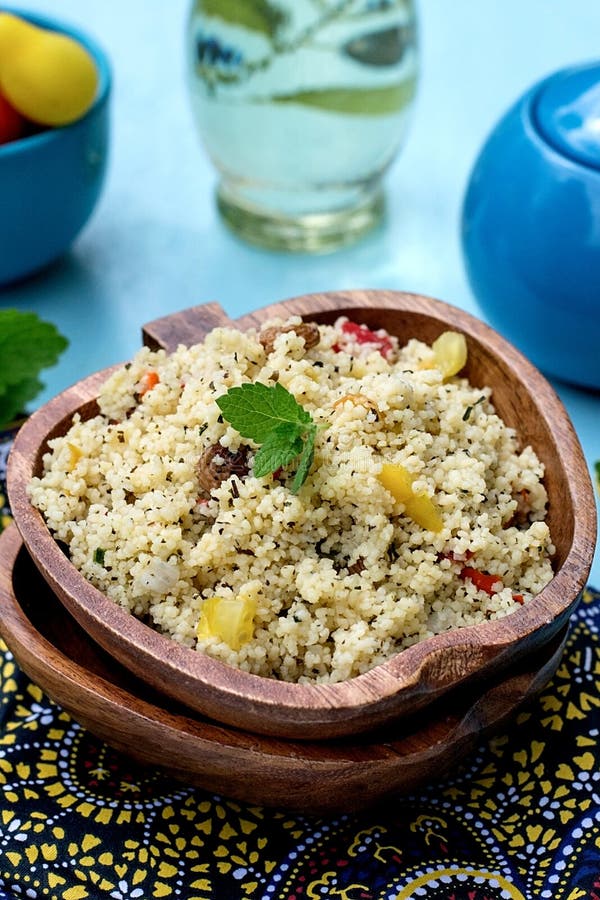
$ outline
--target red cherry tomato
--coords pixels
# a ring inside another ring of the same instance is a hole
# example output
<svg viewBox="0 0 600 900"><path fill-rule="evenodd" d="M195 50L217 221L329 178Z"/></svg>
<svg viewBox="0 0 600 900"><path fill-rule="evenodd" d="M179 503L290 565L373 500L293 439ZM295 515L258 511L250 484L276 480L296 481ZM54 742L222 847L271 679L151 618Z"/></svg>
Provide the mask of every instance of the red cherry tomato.
<svg viewBox="0 0 600 900"><path fill-rule="evenodd" d="M25 126L25 120L15 108L0 94L0 145L17 139L22 136Z"/></svg>

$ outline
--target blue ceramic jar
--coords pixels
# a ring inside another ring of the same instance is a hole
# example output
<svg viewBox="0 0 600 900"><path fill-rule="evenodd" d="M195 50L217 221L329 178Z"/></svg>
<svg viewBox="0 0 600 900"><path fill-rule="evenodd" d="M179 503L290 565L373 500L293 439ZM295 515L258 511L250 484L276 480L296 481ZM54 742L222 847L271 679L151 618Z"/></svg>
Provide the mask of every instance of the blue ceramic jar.
<svg viewBox="0 0 600 900"><path fill-rule="evenodd" d="M600 63L561 70L531 88L502 118L486 142L475 165L466 192L462 220L462 242L468 277L477 300L487 320L550 376L600 390Z"/></svg>

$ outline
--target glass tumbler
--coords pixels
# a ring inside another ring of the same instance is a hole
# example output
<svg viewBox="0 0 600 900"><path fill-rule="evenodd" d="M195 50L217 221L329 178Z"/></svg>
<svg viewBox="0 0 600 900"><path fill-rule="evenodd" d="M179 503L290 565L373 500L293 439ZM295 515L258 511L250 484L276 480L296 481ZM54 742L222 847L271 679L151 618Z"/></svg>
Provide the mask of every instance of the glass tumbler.
<svg viewBox="0 0 600 900"><path fill-rule="evenodd" d="M255 244L278 249L313 252L330 250L355 240L378 222L383 211L382 177L404 141L416 90L418 71L417 17L413 0L192 0L187 27L187 71L193 116L202 141L220 175L216 199L222 218L235 233Z"/></svg>

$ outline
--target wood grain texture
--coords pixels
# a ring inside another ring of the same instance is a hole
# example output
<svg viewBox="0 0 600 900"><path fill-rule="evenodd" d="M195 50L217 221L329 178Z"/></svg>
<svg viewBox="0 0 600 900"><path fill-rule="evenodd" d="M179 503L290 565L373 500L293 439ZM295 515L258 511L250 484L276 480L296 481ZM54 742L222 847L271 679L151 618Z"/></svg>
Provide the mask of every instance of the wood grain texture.
<svg viewBox="0 0 600 900"><path fill-rule="evenodd" d="M200 341L214 325L259 326L271 317L300 314L308 321L331 323L341 314L374 328L384 327L403 341L415 336L429 343L448 327L465 333L470 354L465 372L474 385L491 385L495 407L506 423L515 428L523 446L530 443L546 467L545 481L549 499L549 524L556 549L555 578L534 600L503 619L441 634L405 650L387 662L358 677L335 685L288 684L245 673L174 643L126 613L86 581L56 545L40 514L28 503L27 486L33 474L40 471L41 457L49 436L64 433L76 409L91 415L99 385L106 373L97 373L57 397L30 418L18 435L9 463L8 481L10 501L19 530L32 557L50 586L83 628L116 659L149 684L203 714L221 722L262 733L309 740L325 739L370 730L401 716L412 715L460 683L491 678L554 638L565 626L589 574L596 535L594 498L588 470L578 441L565 410L550 384L519 352L485 324L458 309L430 298L398 292L358 291L305 296L267 307L231 323L217 305L202 306L147 324L143 339L151 346L177 347L178 343Z"/></svg>
<svg viewBox="0 0 600 900"><path fill-rule="evenodd" d="M457 764L488 734L499 729L550 680L560 660L566 638L566 628L506 678L486 684L481 693L466 689L455 691L424 712L365 737L333 741L287 741L220 726L181 707L134 676L100 648L66 611L33 565L14 525L0 536L0 633L22 669L55 701L87 729L139 763L157 767L187 783L246 802L278 807L297 812L322 814L358 810L439 779Z"/></svg>

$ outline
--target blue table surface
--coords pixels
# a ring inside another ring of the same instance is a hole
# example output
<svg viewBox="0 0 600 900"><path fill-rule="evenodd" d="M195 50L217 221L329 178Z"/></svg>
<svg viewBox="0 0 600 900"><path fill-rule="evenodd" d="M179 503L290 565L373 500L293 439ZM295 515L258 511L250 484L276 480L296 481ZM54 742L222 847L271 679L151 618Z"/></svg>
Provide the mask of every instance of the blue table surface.
<svg viewBox="0 0 600 900"><path fill-rule="evenodd" d="M368 287L407 290L437 297L481 316L467 281L460 246L460 213L465 187L479 149L498 118L529 85L558 68L599 58L600 4L597 0L573 0L568 6L556 0L504 0L503 4L468 0L422 0L420 6L422 72L416 108L406 147L386 177L388 208L386 223L356 246L329 255L312 257L270 253L242 244L221 226L212 201L216 176L194 130L185 84L184 37L188 0L149 2L145 0L37 0L19 6L56 16L84 27L102 43L112 59L114 74L111 156L106 188L94 216L67 256L39 276L0 292L0 305L35 311L58 326L72 343L56 368L47 371L41 403L85 375L131 356L139 346L143 322L199 303L217 300L232 318L268 303L307 292ZM572 418L590 466L600 458L600 395L554 383ZM590 582L600 586L600 555L597 551Z"/></svg>

